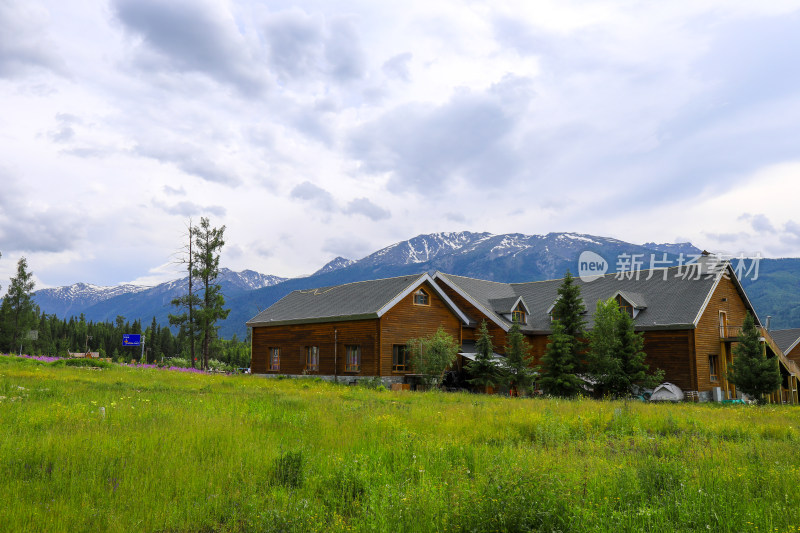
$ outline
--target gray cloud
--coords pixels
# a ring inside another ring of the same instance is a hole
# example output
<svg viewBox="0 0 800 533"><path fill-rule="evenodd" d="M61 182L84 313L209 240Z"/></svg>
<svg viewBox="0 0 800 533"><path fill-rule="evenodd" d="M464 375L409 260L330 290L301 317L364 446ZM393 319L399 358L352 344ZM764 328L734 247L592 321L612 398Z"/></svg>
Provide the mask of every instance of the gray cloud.
<svg viewBox="0 0 800 533"><path fill-rule="evenodd" d="M290 197L296 199L310 201L321 210L328 213L334 211L336 207L333 196L326 190L308 181L306 181L294 187L290 193Z"/></svg>
<svg viewBox="0 0 800 533"><path fill-rule="evenodd" d="M193 147L189 145L172 146L161 145L139 145L134 149L135 154L157 160L163 163L172 164L187 174L195 176L207 181L232 186L240 185L241 181L238 177L221 168L206 155L202 149Z"/></svg>
<svg viewBox="0 0 800 533"><path fill-rule="evenodd" d="M391 214L389 211L377 205L365 197L358 198L351 200L344 209L339 207L330 192L314 184L309 181L305 181L292 189L289 196L294 199L310 202L322 212L328 214L336 212L340 212L350 215L362 215L374 221L390 218Z"/></svg>
<svg viewBox="0 0 800 533"><path fill-rule="evenodd" d="M324 47L323 40L323 23L319 18L310 16L298 9L293 9L270 15L264 25L264 32L270 48L270 62L272 67L281 79L302 78L321 69L320 56Z"/></svg>
<svg viewBox="0 0 800 533"><path fill-rule="evenodd" d="M402 53L391 58L383 64L382 69L386 75L392 78L400 79L407 82L410 81L410 77L409 64L412 57L412 53Z"/></svg>
<svg viewBox="0 0 800 533"><path fill-rule="evenodd" d="M269 15L263 24L265 38L269 44L270 65L281 80L286 81L313 79L322 76L331 78L340 83L362 77L365 69L365 57L357 30L352 21L345 18L337 17L327 20L320 16L310 15L297 8Z"/></svg>
<svg viewBox="0 0 800 533"><path fill-rule="evenodd" d="M322 113L312 108L298 108L289 113L289 119L295 128L304 134L323 143L328 147L332 146L334 138L333 132L329 123L325 121L325 113Z"/></svg>
<svg viewBox="0 0 800 533"><path fill-rule="evenodd" d="M85 229L81 224L86 221L86 215L78 215L65 209L51 207L37 208L26 206L25 194L17 184L15 178L0 168L0 177L5 191L0 196L0 250L11 252L59 252L74 249L79 240L85 235Z"/></svg>
<svg viewBox="0 0 800 533"><path fill-rule="evenodd" d="M64 113L60 113L56 115L57 129L48 132L48 136L53 142L60 143L68 142L73 139L75 135L75 131L72 126L75 125L81 124L81 120L77 117L73 115Z"/></svg>
<svg viewBox="0 0 800 533"><path fill-rule="evenodd" d="M526 119L524 162L548 182L603 183L606 190L616 190L614 204L635 204L646 210L661 203L694 196L697 177L702 175L705 186L728 185L771 163L794 159L800 139L800 101L795 97L800 78L800 66L786 54L800 46L800 12L782 15L722 16L710 9L684 15L679 29L666 25L653 26L649 35L615 21L568 32L552 32L516 19L493 17L494 37L502 44L537 60L541 72L535 81L543 96L535 111L548 125L544 127ZM654 53L618 53L634 43ZM624 186L635 179L637 188ZM675 41L668 49L662 43Z"/></svg>
<svg viewBox="0 0 800 533"><path fill-rule="evenodd" d="M62 150L61 153L62 153L82 158L105 158L117 152L117 149L102 147L95 147L91 148L87 147L78 147Z"/></svg>
<svg viewBox="0 0 800 533"><path fill-rule="evenodd" d="M352 135L348 148L352 157L361 161L367 173L391 173L390 188L396 191L409 189L424 190L441 194L453 177L487 186L503 186L520 171L520 154L507 138L520 119L519 109L521 89L520 79L508 78L485 93L459 92L447 103L439 107L417 104L403 105L362 126ZM521 104L528 102L523 98Z"/></svg>
<svg viewBox="0 0 800 533"><path fill-rule="evenodd" d="M173 196L186 196L186 191L182 186L177 188L173 187L169 185L164 185L162 189L165 194Z"/></svg>
<svg viewBox="0 0 800 533"><path fill-rule="evenodd" d="M715 82L715 95L726 105L713 108L720 114L728 114L737 108L752 107L763 101L794 97L800 84L800 66L793 58L793 51L800 49L800 10L793 13L770 17L754 17L741 20L734 20L718 26L712 36L708 53L697 62L696 68L705 78Z"/></svg>
<svg viewBox="0 0 800 533"><path fill-rule="evenodd" d="M775 233L776 230L769 220L768 217L763 214L759 214L753 215L746 213L737 218L741 220L749 221L753 230L759 233Z"/></svg>
<svg viewBox="0 0 800 533"><path fill-rule="evenodd" d="M66 73L61 59L54 51L55 46L50 42L46 28L47 14L43 9L25 0L19 1L7 0L0 3L0 78L12 78L19 77L37 69L45 69L61 74Z"/></svg>
<svg viewBox="0 0 800 533"><path fill-rule="evenodd" d="M460 213L448 212L449 213L445 213L445 218L448 220L455 222L461 223L465 223L467 220L464 214Z"/></svg>
<svg viewBox="0 0 800 533"><path fill-rule="evenodd" d="M157 199L152 199L153 206L170 215L179 215L183 217L196 216L201 216L210 214L222 217L227 214L227 210L221 206L202 206L190 201L184 201L173 204L167 204Z"/></svg>
<svg viewBox="0 0 800 533"><path fill-rule="evenodd" d="M359 258L363 257L372 251L372 246L367 242L352 235L344 237L338 237L326 239L323 244L322 249L323 252L328 252L336 256Z"/></svg>
<svg viewBox="0 0 800 533"><path fill-rule="evenodd" d="M248 55L249 49L232 16L212 3L186 0L164 2L160 0L112 0L112 7L119 21L131 32L142 37L147 51L154 53L155 57L146 54L139 58L144 69L157 68L182 72L197 72L206 74L220 83L233 85L246 94L251 95L262 92L266 88L265 69Z"/></svg>
<svg viewBox="0 0 800 533"><path fill-rule="evenodd" d="M743 232L733 233L734 232L724 233L717 233L703 232L703 235L712 240L715 240L721 243L734 243L748 239L750 237L747 233Z"/></svg>
<svg viewBox="0 0 800 533"><path fill-rule="evenodd" d="M341 82L359 78L364 74L365 64L365 57L361 46L360 39L354 24L351 20L343 18L336 18L330 23L329 34L325 49L325 53L330 69L330 74Z"/></svg>
<svg viewBox="0 0 800 533"><path fill-rule="evenodd" d="M783 242L795 245L800 244L800 224L790 219L784 226L784 233L781 239Z"/></svg>
<svg viewBox="0 0 800 533"><path fill-rule="evenodd" d="M253 252L257 254L260 258L268 258L274 256L274 251L263 244L264 243L258 242L260 243L253 243L248 249Z"/></svg>
<svg viewBox="0 0 800 533"><path fill-rule="evenodd" d="M345 210L345 213L352 214L361 214L374 221L390 218L391 214L389 211L378 206L365 197L355 199L350 202Z"/></svg>

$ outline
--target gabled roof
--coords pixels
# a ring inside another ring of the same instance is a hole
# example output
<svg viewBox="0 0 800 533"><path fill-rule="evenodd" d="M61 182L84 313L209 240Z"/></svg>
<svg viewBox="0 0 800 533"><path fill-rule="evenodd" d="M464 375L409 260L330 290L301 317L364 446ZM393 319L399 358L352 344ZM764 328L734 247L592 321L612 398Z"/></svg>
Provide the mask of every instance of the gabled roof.
<svg viewBox="0 0 800 533"><path fill-rule="evenodd" d="M773 330L769 332L775 342L784 354L788 353L800 343L800 328L794 328L796 329Z"/></svg>
<svg viewBox="0 0 800 533"><path fill-rule="evenodd" d="M527 314L529 310L521 296L512 296L510 297L498 298L490 299L489 302L495 312L502 314L511 314L520 303Z"/></svg>
<svg viewBox="0 0 800 533"><path fill-rule="evenodd" d="M645 301L644 296L639 293L635 293L626 291L619 290L614 294L614 298L619 295L626 301L634 308L639 310L647 308Z"/></svg>
<svg viewBox="0 0 800 533"><path fill-rule="evenodd" d="M294 291L283 298L247 322L247 327L258 326L341 321L379 318L405 297L426 283L465 324L470 321L455 305L434 282L428 274L416 275L357 282L334 286Z"/></svg>
<svg viewBox="0 0 800 533"><path fill-rule="evenodd" d="M609 274L586 281L574 277L586 307L585 321L588 327L592 325L597 300L605 300L620 294L640 310L634 321L637 330L695 328L723 274L730 276L746 305L756 317L756 324L760 323L732 268L728 265L713 272L687 271L687 267L674 267L623 275ZM548 313L557 299L562 279L536 282L506 284L479 280L437 272L434 276L453 289L507 332L512 323L493 309L492 300L510 298L517 296L522 297L530 310L526 324L520 329L528 333L549 333L551 329L551 319ZM469 317L476 321L482 317Z"/></svg>

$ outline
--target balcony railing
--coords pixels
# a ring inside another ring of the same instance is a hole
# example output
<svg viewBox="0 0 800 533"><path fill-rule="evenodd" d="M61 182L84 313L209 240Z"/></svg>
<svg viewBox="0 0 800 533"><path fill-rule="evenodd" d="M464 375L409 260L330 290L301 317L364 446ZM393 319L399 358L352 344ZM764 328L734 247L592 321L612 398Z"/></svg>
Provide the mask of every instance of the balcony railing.
<svg viewBox="0 0 800 533"><path fill-rule="evenodd" d="M737 338L741 335L742 326L719 326L720 336L722 339Z"/></svg>

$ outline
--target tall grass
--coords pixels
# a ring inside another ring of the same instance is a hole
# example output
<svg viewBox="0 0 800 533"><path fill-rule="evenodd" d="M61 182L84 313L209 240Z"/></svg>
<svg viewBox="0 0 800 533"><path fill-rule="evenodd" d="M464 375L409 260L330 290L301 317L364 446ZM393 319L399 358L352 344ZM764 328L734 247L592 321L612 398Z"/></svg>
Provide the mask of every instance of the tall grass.
<svg viewBox="0 0 800 533"><path fill-rule="evenodd" d="M464 394L396 393L303 380L270 380L252 376L199 375L120 367L97 369L59 366L37 361L0 356L0 531L610 531L800 531L800 409L779 406L651 405L639 403L516 399Z"/></svg>

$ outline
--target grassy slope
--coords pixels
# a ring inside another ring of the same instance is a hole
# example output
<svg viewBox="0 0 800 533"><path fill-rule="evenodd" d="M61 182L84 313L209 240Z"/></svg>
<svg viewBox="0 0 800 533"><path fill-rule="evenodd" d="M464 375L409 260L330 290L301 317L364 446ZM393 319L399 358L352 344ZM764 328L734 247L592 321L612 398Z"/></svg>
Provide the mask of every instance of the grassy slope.
<svg viewBox="0 0 800 533"><path fill-rule="evenodd" d="M32 361L0 356L0 490L0 531L243 531L247 530L494 531L500 530L625 531L795 531L800 521L800 453L800 410L790 407L683 405L668 406L618 402L527 400L456 394L382 392L308 381L181 374L155 370L58 368Z"/></svg>

